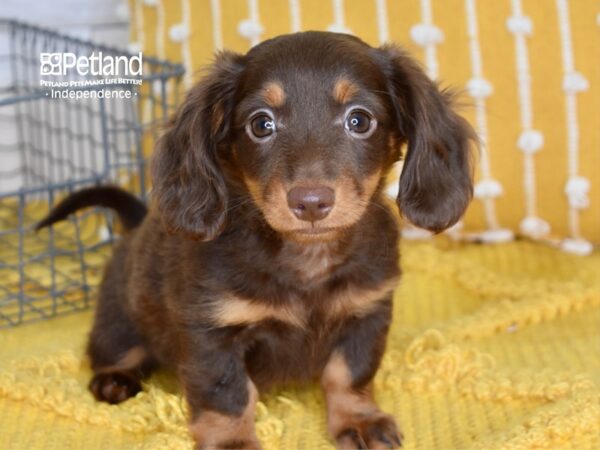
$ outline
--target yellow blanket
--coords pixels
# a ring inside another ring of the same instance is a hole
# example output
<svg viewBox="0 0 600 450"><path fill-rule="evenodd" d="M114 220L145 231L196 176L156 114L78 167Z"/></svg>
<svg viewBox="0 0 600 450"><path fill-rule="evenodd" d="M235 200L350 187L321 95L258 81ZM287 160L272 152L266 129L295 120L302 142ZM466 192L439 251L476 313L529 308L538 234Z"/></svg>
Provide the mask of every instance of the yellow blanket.
<svg viewBox="0 0 600 450"><path fill-rule="evenodd" d="M600 254L579 258L524 241L495 246L463 245L440 239L428 243L403 243L404 276L396 293L395 318L383 364L376 380L376 394L382 408L396 415L405 435L405 448L600 448ZM146 385L143 393L117 407L96 403L85 388L91 373L82 353L92 314L85 313L0 331L0 449L192 448L186 428L186 408L173 375L159 373ZM274 391L261 397L256 423L257 433L265 449L332 449L326 433L323 400L317 386Z"/></svg>

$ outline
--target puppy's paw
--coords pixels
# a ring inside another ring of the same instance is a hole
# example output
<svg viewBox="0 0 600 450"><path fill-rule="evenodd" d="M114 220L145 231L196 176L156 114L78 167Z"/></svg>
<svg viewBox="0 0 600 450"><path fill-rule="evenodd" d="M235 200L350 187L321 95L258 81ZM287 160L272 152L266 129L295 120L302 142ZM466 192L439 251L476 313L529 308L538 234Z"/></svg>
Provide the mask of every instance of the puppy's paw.
<svg viewBox="0 0 600 450"><path fill-rule="evenodd" d="M394 420L391 416L383 414L374 414L357 419L354 423L349 424L338 433L336 437L337 449L342 450L371 449L396 449L401 447L403 437Z"/></svg>
<svg viewBox="0 0 600 450"><path fill-rule="evenodd" d="M90 390L98 401L103 401L112 404L118 404L134 396L142 390L140 380L126 373L120 372L114 372L112 373L100 373L95 375L92 379L89 385Z"/></svg>

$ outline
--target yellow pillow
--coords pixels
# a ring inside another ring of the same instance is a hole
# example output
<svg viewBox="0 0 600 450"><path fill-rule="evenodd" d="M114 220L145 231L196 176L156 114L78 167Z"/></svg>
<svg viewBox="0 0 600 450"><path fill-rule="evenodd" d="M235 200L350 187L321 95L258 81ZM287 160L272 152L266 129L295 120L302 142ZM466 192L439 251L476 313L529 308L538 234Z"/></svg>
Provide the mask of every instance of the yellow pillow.
<svg viewBox="0 0 600 450"><path fill-rule="evenodd" d="M288 32L313 29L354 33L372 45L393 41L405 46L423 63L431 77L449 85L464 89L465 116L472 122L483 142L476 175L475 198L465 217L462 230L452 230L458 235L487 242L505 241L519 235L547 241L574 253L587 254L592 250L591 242L600 243L600 116L600 5L594 0L563 0L549 1L523 0L487 1L465 0L204 0L200 1L130 0L132 22L132 43L148 54L184 63L188 70L183 85L193 84L197 69L210 62L214 51L223 48L243 52L262 40ZM422 234L409 229L405 236L418 236Z"/></svg>

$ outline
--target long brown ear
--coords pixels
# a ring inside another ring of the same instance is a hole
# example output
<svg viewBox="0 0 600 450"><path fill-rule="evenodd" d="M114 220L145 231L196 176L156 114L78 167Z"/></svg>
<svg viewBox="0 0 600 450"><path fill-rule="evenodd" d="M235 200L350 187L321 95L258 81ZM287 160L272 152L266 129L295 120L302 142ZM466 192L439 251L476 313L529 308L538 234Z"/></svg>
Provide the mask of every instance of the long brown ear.
<svg viewBox="0 0 600 450"><path fill-rule="evenodd" d="M415 60L398 47L389 45L376 49L377 57L388 80L388 89L394 104L399 134L408 142L407 153L399 184L397 203L403 215L415 225L435 232L439 232L453 225L461 218L472 196L471 148L476 136L468 122L453 111L451 94L446 91L440 91L434 82L429 79Z"/></svg>
<svg viewBox="0 0 600 450"><path fill-rule="evenodd" d="M226 185L217 156L218 148L227 138L230 125L229 120L233 106L233 98L238 79L243 67L243 56L227 52L218 54L215 61L204 78L189 91L184 101L170 122L165 133L158 142L152 165L153 183L153 199L162 219L170 232L181 233L194 239L205 240L214 239L222 230L225 224L228 199Z"/></svg>

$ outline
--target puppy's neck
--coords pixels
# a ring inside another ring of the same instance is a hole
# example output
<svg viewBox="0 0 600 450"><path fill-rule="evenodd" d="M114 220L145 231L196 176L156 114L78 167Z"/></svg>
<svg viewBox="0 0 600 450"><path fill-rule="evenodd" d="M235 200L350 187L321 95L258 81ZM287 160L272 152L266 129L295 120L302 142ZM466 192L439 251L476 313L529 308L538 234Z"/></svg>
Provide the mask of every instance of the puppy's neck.
<svg viewBox="0 0 600 450"><path fill-rule="evenodd" d="M330 241L300 242L289 240L283 240L282 244L277 256L277 259L282 269L287 270L293 273L301 280L307 282L316 282L324 280L330 276L334 269L344 262L346 253L344 244L340 239Z"/></svg>

